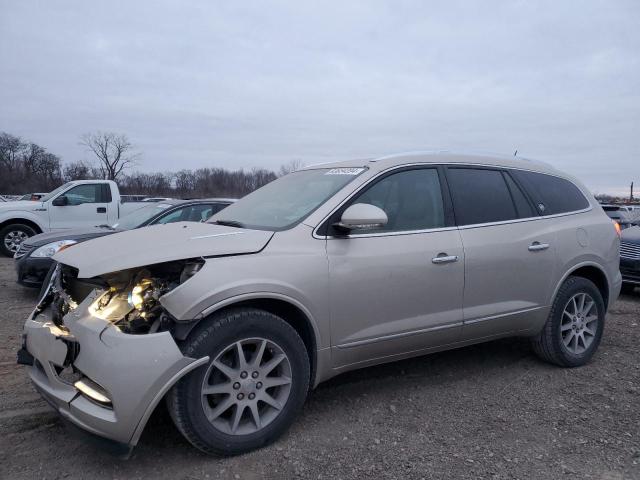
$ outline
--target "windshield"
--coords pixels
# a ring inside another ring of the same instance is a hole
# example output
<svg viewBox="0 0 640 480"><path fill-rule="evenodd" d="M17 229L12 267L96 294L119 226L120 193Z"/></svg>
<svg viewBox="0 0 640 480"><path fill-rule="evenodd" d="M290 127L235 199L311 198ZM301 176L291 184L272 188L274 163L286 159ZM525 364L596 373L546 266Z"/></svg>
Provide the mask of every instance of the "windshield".
<svg viewBox="0 0 640 480"><path fill-rule="evenodd" d="M305 218L339 190L365 170L364 168L337 168L333 169L320 169L304 170L292 173L276 180L251 193L223 210L208 222L212 223L227 223L242 227L264 230L284 230L290 228Z"/></svg>
<svg viewBox="0 0 640 480"><path fill-rule="evenodd" d="M57 188L51 192L43 196L39 201L44 202L45 202L56 196L57 194L66 189L72 185L73 185L73 182L68 182Z"/></svg>
<svg viewBox="0 0 640 480"><path fill-rule="evenodd" d="M137 228L154 216L160 213L171 206L170 204L154 203L136 210L121 218L118 223L115 223L111 228L125 230Z"/></svg>

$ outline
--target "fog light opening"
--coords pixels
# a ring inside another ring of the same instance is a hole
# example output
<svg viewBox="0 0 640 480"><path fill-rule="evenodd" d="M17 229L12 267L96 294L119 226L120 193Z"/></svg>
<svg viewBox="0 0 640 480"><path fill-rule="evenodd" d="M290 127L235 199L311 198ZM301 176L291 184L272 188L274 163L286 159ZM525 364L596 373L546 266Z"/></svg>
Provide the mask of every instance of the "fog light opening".
<svg viewBox="0 0 640 480"><path fill-rule="evenodd" d="M74 386L80 393L103 406L107 406L111 407L112 403L107 393L101 386L85 377L82 379L75 382Z"/></svg>

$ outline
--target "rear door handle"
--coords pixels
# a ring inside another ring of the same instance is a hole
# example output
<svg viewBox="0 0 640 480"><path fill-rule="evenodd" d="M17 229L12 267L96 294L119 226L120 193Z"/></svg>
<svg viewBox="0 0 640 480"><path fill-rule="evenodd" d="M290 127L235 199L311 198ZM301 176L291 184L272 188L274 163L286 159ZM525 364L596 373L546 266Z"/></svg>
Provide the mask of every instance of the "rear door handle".
<svg viewBox="0 0 640 480"><path fill-rule="evenodd" d="M542 251L548 249L550 245L546 243L541 243L537 241L534 241L528 248L528 250L533 252L536 251Z"/></svg>
<svg viewBox="0 0 640 480"><path fill-rule="evenodd" d="M106 207L97 207L97 213L106 213Z"/></svg>
<svg viewBox="0 0 640 480"><path fill-rule="evenodd" d="M432 259L432 263L437 264L451 263L454 262L458 261L458 256L454 255L448 255L444 253L442 253L433 258Z"/></svg>

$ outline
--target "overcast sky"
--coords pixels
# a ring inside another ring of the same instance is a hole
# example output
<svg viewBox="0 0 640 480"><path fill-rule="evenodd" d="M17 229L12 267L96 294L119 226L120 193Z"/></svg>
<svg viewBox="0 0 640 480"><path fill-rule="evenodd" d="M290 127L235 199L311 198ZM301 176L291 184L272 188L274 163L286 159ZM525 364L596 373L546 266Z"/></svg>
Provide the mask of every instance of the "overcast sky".
<svg viewBox="0 0 640 480"><path fill-rule="evenodd" d="M68 161L91 158L78 141L82 133L98 130L126 133L143 154L139 169L150 171L210 166L275 168L296 158L307 164L413 150L441 148L513 153L543 160L577 176L596 192L625 192L631 179L640 186L640 1L394 1L294 1L270 2L234 1L170 2L148 1L56 1L0 0L0 129L36 142Z"/></svg>

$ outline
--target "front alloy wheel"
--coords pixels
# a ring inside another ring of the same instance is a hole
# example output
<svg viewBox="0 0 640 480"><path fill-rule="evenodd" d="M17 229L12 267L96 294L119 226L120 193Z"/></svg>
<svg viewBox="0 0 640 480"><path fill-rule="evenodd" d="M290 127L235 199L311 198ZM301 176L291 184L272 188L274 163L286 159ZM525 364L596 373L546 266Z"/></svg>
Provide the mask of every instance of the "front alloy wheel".
<svg viewBox="0 0 640 480"><path fill-rule="evenodd" d="M0 253L6 256L13 257L18 251L22 243L30 237L37 233L33 228L25 224L11 224L0 229Z"/></svg>
<svg viewBox="0 0 640 480"><path fill-rule="evenodd" d="M191 358L210 357L210 362L179 380L167 396L168 409L178 429L192 444L204 452L222 455L233 455L259 448L272 442L287 430L303 406L310 383L310 363L306 347L295 329L281 318L269 312L251 308L237 308L217 313L199 324L180 347L184 355Z"/></svg>
<svg viewBox="0 0 640 480"><path fill-rule="evenodd" d="M281 347L274 342L263 338L251 338L239 341L227 346L209 366L202 385L202 401L206 417L217 430L230 435L243 435L255 433L272 422L278 415L289 398L291 387L291 363Z"/></svg>

